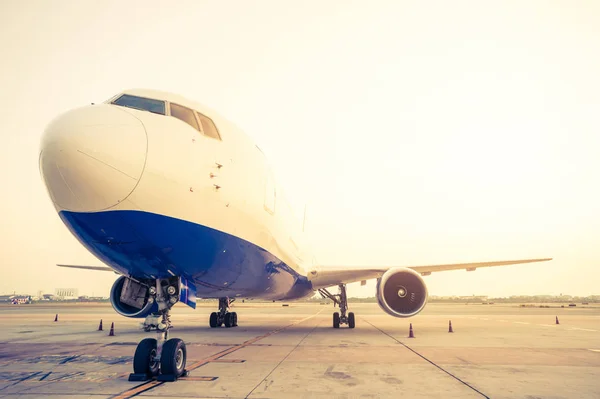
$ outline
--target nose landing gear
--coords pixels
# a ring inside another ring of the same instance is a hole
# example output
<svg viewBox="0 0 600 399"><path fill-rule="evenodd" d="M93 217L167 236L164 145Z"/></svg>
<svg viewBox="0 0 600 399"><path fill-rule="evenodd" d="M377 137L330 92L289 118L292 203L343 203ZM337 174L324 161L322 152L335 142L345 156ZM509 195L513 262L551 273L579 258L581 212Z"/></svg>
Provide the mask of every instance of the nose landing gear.
<svg viewBox="0 0 600 399"><path fill-rule="evenodd" d="M138 345L135 352L133 364L134 372L129 377L129 381L145 381L154 378L160 381L174 381L188 373L185 369L187 354L185 343L179 338L168 338L169 331L172 327L169 315L170 310L177 301L178 288L173 285L163 284L159 278L156 282L156 289L148 290L159 306L159 315L153 315L153 321L157 322L151 326L156 328L157 338L144 338Z"/></svg>
<svg viewBox="0 0 600 399"><path fill-rule="evenodd" d="M340 313L336 312L333 313L333 328L339 328L340 325L347 324L350 329L355 328L355 316L353 312L346 313L348 309L348 305L346 291L346 284L340 284L339 289L340 293L335 295L330 293L327 289L318 289L319 293L321 294L323 298L328 298L334 302L334 306L337 305L340 307Z"/></svg>

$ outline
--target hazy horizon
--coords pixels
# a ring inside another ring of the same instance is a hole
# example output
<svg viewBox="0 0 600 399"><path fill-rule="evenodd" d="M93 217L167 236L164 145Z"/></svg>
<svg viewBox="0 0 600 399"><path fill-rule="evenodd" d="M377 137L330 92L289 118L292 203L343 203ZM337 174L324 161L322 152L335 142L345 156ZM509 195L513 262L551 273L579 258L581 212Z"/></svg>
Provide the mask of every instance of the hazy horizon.
<svg viewBox="0 0 600 399"><path fill-rule="evenodd" d="M442 295L430 294L428 298L435 300L442 298L461 298L465 299L469 297L473 297L504 298L508 299L512 297L531 297L550 296L554 298L566 297L573 298L584 298L596 296L600 296L600 294L580 295L567 293L553 294L545 294L541 293L535 294L526 294L526 293L506 295L490 295L483 293L472 293L474 294L452 295ZM77 292L78 296L85 296L93 298L108 298L109 291L103 291L99 294L94 292L88 293ZM11 295L20 296L28 295L34 297L42 290L38 290L34 292L0 292L0 296ZM362 295L349 295L348 298L359 298L363 299L368 298L376 298L376 293L374 289L372 292ZM349 292L358 291L351 288L357 288L359 283L348 284ZM307 299L320 297L316 292L313 297L299 299L302 301ZM329 290L333 293L337 293L337 288L333 287ZM198 298L202 300L218 300L215 298ZM50 294L55 295L55 291L51 292L42 292L42 294ZM271 300L263 299L255 299L261 301L271 302ZM76 287L56 287L63 289L67 288L70 289ZM293 302L296 300L287 300L283 302ZM253 298L240 298L243 299L253 300ZM329 299L323 299L324 301Z"/></svg>
<svg viewBox="0 0 600 399"><path fill-rule="evenodd" d="M585 296L597 294L600 227L598 175L600 168L600 3L592 1L479 2L335 1L294 3L268 1L218 3L199 1L66 2L56 1L0 2L0 40L2 44L0 127L3 143L0 149L3 219L1 260L5 273L0 284L0 293L53 291L58 287L78 287L82 295L107 296L116 274L57 268L56 263L101 265L67 230L53 208L38 172L39 141L46 125L57 115L71 108L102 101L127 88L142 87L175 92L213 108L246 131L265 152L297 210L308 202L308 225L317 259L324 265L356 265L399 266L552 257L550 262L485 269L434 273L425 278L430 295L472 295L506 296L530 293ZM373 280L365 286L350 285L350 296L373 296Z"/></svg>

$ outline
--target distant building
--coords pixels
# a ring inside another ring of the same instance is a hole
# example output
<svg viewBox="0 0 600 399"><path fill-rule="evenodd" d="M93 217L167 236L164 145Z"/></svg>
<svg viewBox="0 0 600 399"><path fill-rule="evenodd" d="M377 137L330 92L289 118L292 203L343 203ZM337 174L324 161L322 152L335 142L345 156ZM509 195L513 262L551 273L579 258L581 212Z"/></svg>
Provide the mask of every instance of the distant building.
<svg viewBox="0 0 600 399"><path fill-rule="evenodd" d="M108 297L97 297L91 296L93 297L88 297L88 301L96 302L101 301L105 301L109 299Z"/></svg>
<svg viewBox="0 0 600 399"><path fill-rule="evenodd" d="M78 289L76 288L56 288L55 291L55 295L58 299L62 300L77 299L79 296Z"/></svg>
<svg viewBox="0 0 600 399"><path fill-rule="evenodd" d="M481 295L477 296L475 295L471 295L473 296L459 296L458 299L462 301L470 301L485 302L488 300L488 296Z"/></svg>

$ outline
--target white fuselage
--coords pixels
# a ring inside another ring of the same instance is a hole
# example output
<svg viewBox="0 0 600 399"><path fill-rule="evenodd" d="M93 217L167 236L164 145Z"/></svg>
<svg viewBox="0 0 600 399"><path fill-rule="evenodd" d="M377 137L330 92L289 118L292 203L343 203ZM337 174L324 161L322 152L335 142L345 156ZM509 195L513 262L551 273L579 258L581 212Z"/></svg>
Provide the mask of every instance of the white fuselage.
<svg viewBox="0 0 600 399"><path fill-rule="evenodd" d="M169 115L160 115L142 110L107 103L75 109L60 116L48 126L41 145L40 168L54 205L69 228L86 247L119 272L136 277L135 272L149 275L186 273L191 280L210 274L211 265L205 263L198 269L194 262L216 262L214 257L225 256L235 245L230 239L227 245L217 244L210 246L215 253L200 255L200 261L181 255L187 250L162 243L163 238L149 237L148 229L167 229L160 223L142 224L125 233L134 219L125 222L103 219L100 215L117 215L115 211L145 213L182 221L233 237L265 251L293 275L305 276L314 259L304 248L301 226L277 186L263 153L248 137L226 120L198 105L167 93L148 91L129 91L125 93L166 100L167 108L171 102L187 106L208 115L217 126L222 140L207 137L183 121ZM234 281L224 281L222 287L216 277L200 282L236 293ZM286 288L280 285L271 297L286 297ZM260 277L257 266L250 272L257 278L271 279L268 273ZM254 261L240 251L240 264ZM131 249L132 242L142 235L137 251ZM168 257L174 251L179 251L178 264ZM220 268L228 262L235 263L237 259L222 259ZM187 230L181 233L184 238L197 233ZM157 261L151 259L159 250L162 254ZM242 295L252 292L242 284Z"/></svg>

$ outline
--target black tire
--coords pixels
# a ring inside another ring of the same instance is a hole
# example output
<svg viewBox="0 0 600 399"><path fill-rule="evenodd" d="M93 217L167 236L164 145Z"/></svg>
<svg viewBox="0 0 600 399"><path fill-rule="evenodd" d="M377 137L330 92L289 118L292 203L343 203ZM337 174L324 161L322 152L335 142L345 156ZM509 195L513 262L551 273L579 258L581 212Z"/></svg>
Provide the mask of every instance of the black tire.
<svg viewBox="0 0 600 399"><path fill-rule="evenodd" d="M340 316L338 312L334 312L336 313L333 313L333 328L339 328L340 326Z"/></svg>
<svg viewBox="0 0 600 399"><path fill-rule="evenodd" d="M348 317L348 325L351 329L355 328L355 316L353 312L349 312Z"/></svg>
<svg viewBox="0 0 600 399"><path fill-rule="evenodd" d="M215 328L218 327L218 316L216 312L212 312L210 315L209 324L211 328Z"/></svg>
<svg viewBox="0 0 600 399"><path fill-rule="evenodd" d="M233 320L233 325L231 326L236 327L238 326L238 319L237 312L233 312L232 314Z"/></svg>
<svg viewBox="0 0 600 399"><path fill-rule="evenodd" d="M229 312L225 314L224 323L226 328L229 328L233 326L233 313L229 313Z"/></svg>
<svg viewBox="0 0 600 399"><path fill-rule="evenodd" d="M165 342L162 349L160 365L162 375L174 375L179 378L184 373L185 369L187 355L185 343L181 339L173 338Z"/></svg>
<svg viewBox="0 0 600 399"><path fill-rule="evenodd" d="M151 376L157 375L159 371L159 363L152 360L156 354L157 346L157 340L153 338L146 338L139 342L134 355L133 365L134 373L137 374L145 374Z"/></svg>

